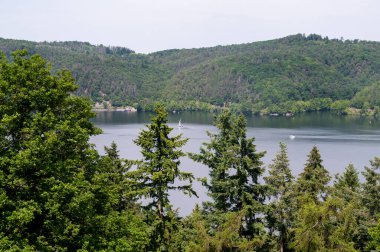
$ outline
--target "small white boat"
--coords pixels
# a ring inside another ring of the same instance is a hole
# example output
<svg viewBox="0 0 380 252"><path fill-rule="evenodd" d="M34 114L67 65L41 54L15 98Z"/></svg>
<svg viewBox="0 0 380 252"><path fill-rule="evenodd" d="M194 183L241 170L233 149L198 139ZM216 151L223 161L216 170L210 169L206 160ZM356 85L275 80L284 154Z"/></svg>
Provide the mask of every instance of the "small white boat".
<svg viewBox="0 0 380 252"><path fill-rule="evenodd" d="M181 129L183 128L183 125L181 123L181 119L180 119L178 124L178 128Z"/></svg>
<svg viewBox="0 0 380 252"><path fill-rule="evenodd" d="M289 135L289 137L291 140L295 139L295 136L293 135Z"/></svg>

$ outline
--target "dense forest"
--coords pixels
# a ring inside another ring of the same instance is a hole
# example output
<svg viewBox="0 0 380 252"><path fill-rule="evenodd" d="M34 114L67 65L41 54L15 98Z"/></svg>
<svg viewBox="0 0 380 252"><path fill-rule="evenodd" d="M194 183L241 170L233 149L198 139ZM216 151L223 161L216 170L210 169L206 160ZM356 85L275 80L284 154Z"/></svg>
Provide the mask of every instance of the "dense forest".
<svg viewBox="0 0 380 252"><path fill-rule="evenodd" d="M349 163L343 174L337 174L333 179L325 167L317 146L311 149L302 173L296 179L289 164L286 145L279 143L279 151L266 172L261 160L265 153L256 151L255 138L248 138L246 121L243 115L236 115L227 109L215 119L216 133L209 133L209 141L204 143L198 152L186 154L181 150L188 140L179 135L173 136L167 122L167 112L161 104L155 107L155 115L133 142L141 148L142 159L138 160L127 160L120 157L115 143L105 149L105 155L100 155L89 141L90 136L101 133L89 120L93 115L90 101L73 94L78 87L68 71L57 71L53 73L44 59L37 55L30 56L24 51L14 52L11 61L3 53L0 58L0 250L5 251L309 251L380 251L380 159L376 156L363 171L361 180L355 167ZM210 171L208 178L200 179L210 195L210 201L197 205L189 216L180 217L171 204L169 195L174 189L183 192L183 197L197 197L192 187L194 175L180 170L180 158L187 155ZM371 86L362 92L371 92Z"/></svg>
<svg viewBox="0 0 380 252"><path fill-rule="evenodd" d="M363 98L380 83L380 43L355 40L331 39L314 34L307 36L299 34L275 40L237 45L211 47L211 48L167 50L148 54L140 54L124 47L95 46L85 42L35 42L5 39L0 39L0 49L8 55L16 49L27 49L31 54L38 53L52 63L53 71L63 68L70 70L80 87L75 93L89 98L94 102L110 101L114 106L129 105L142 109L153 110L153 104L158 101L163 102L168 109L187 110L204 110L225 106L237 111L260 113L278 113L333 109L341 113L347 113L349 107L380 112L378 92L372 93L369 101Z"/></svg>

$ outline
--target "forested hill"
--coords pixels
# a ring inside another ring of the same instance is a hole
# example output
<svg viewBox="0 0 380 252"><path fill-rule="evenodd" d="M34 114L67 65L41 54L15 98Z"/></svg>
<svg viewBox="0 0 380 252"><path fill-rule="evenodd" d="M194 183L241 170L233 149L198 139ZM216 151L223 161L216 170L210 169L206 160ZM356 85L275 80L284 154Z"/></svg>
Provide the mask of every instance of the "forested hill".
<svg viewBox="0 0 380 252"><path fill-rule="evenodd" d="M90 97L94 101L111 100L114 105L137 105L148 108L153 101L165 101L168 107L194 106L203 102L216 105L229 104L248 111L274 111L286 108L288 110L301 109L309 102L331 103L337 100L354 100L357 107L363 106L363 101L354 96L366 86L376 86L380 79L380 42L329 39L316 35L305 36L298 34L275 40L236 45L194 49L167 50L149 54L139 54L127 48L117 47L96 46L83 42L33 42L17 40L0 39L0 49L8 55L15 49L27 49L31 53L37 53L48 59L52 63L53 70L63 68L69 69L80 86L79 94Z"/></svg>

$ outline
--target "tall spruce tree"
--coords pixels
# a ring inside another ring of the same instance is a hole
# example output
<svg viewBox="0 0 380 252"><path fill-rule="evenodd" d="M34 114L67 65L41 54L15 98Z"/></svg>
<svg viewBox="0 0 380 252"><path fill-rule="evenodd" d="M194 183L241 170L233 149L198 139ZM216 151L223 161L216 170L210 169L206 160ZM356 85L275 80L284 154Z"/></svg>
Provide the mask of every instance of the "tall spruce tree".
<svg viewBox="0 0 380 252"><path fill-rule="evenodd" d="M358 172L353 165L354 164L349 164L345 169L344 173L342 175L338 174L336 174L332 193L337 197L344 199L346 202L350 202L353 200L358 200L359 198L360 189L361 185L359 179Z"/></svg>
<svg viewBox="0 0 380 252"><path fill-rule="evenodd" d="M180 171L180 158L185 156L184 152L180 149L186 144L187 139L183 139L182 135L170 136L172 129L167 124L167 113L162 105L156 105L155 110L156 116L153 117L150 124L146 125L147 129L141 131L138 137L134 142L141 147L141 152L144 158L137 163L137 170L133 173L137 183L137 193L141 196L146 198L148 202L147 209L153 213L153 218L150 222L154 229L151 244L151 249L158 250L167 250L173 226L171 225L174 220L175 215L170 204L169 193L172 190L179 190L191 196L196 194L192 187L192 182L194 178L192 173ZM174 183L183 181L181 185L177 185ZM188 182L188 184L183 184L183 182Z"/></svg>
<svg viewBox="0 0 380 252"><path fill-rule="evenodd" d="M276 155L269 167L269 176L265 177L264 179L269 187L269 191L268 195L270 199L268 211L268 227L271 233L277 235L276 242L278 245L275 249L282 251L288 251L291 238L290 237L290 231L292 223L294 220L295 203L293 194L294 180L289 164L286 145L284 143L280 143L280 150Z"/></svg>
<svg viewBox="0 0 380 252"><path fill-rule="evenodd" d="M208 134L211 139L209 143L204 143L199 154L192 154L191 156L195 161L200 162L208 166L210 170L209 174L210 180L203 181L213 201L206 204L206 209L216 215L230 211L237 212L244 211L242 224L238 234L251 239L262 232L261 215L264 211L265 187L259 183L259 178L264 171L261 160L265 153L263 152L257 152L254 143L254 138L247 138L246 133L247 127L245 118L241 115L237 117L232 115L230 111L225 111L216 118L215 124L218 130L215 134L208 132ZM220 223L216 225L224 225Z"/></svg>
<svg viewBox="0 0 380 252"><path fill-rule="evenodd" d="M360 189L360 183L358 175L359 175L358 171L355 168L353 164L349 164L345 169L344 173L342 175L338 174L335 176L334 187L335 189L340 190L347 191L344 189L346 189L350 190L350 194L353 193L358 193Z"/></svg>
<svg viewBox="0 0 380 252"><path fill-rule="evenodd" d="M350 209L345 208L342 200L328 197L325 202L318 202L310 201L303 204L297 213L297 223L294 227L294 239L291 246L297 251L303 252L326 251L343 251L352 252L356 251L350 235L351 235L351 216L347 213Z"/></svg>
<svg viewBox="0 0 380 252"><path fill-rule="evenodd" d="M308 155L308 159L305 165L304 171L299 175L296 186L298 192L300 196L309 198L316 202L320 200L325 198L327 193L327 185L330 180L330 176L328 172L322 164L321 156L317 147L314 145L312 149Z"/></svg>
<svg viewBox="0 0 380 252"><path fill-rule="evenodd" d="M362 173L365 178L365 181L363 185L363 203L368 209L370 213L373 217L380 213L380 158L376 157L370 161L371 167L365 167L365 171Z"/></svg>
<svg viewBox="0 0 380 252"><path fill-rule="evenodd" d="M340 239L349 242L353 242L355 249L362 251L365 249L370 239L368 231L368 225L370 222L369 211L363 207L362 200L362 191L361 184L359 180L358 172L352 164L349 164L342 175L338 174L335 176L335 180L331 192L332 201L341 202L341 219L336 219L337 221L333 224L341 231Z"/></svg>
<svg viewBox="0 0 380 252"><path fill-rule="evenodd" d="M213 200L212 209L226 212L232 209L232 204L230 201L231 197L230 191L229 170L231 167L232 158L234 154L231 147L233 127L233 124L230 112L225 112L215 118L215 125L219 131L217 134L207 132L207 135L211 138L210 143L204 143L200 150L200 154L190 154L190 156L194 161L200 162L209 167L209 171L210 181L202 180L203 184L209 191L209 195Z"/></svg>
<svg viewBox="0 0 380 252"><path fill-rule="evenodd" d="M380 215L378 218L378 222L376 226L370 229L370 234L372 239L371 243L368 247L368 249L371 249L375 251L380 251Z"/></svg>
<svg viewBox="0 0 380 252"><path fill-rule="evenodd" d="M362 173L365 179L364 183L362 184L361 199L361 211L366 214L361 220L359 228L358 236L356 244L359 249L363 250L365 249L369 251L376 250L374 245L375 243L371 241L374 237L373 229L376 224L376 220L380 214L380 171L380 158L376 157L370 161L371 166L369 167L366 166L364 171Z"/></svg>
<svg viewBox="0 0 380 252"><path fill-rule="evenodd" d="M132 163L129 160L121 159L116 145L113 141L110 147L105 147L105 155L103 155L97 165L97 169L92 179L92 189L94 196L95 210L98 212L104 212L108 214L101 216L96 216L95 219L98 224L96 231L102 239L99 245L90 244L85 248L90 251L97 251L103 249L106 251L141 251L146 249L150 241L149 239L150 229L144 221L144 217L141 211L140 204L137 203L136 192L133 191L134 179L129 176Z"/></svg>

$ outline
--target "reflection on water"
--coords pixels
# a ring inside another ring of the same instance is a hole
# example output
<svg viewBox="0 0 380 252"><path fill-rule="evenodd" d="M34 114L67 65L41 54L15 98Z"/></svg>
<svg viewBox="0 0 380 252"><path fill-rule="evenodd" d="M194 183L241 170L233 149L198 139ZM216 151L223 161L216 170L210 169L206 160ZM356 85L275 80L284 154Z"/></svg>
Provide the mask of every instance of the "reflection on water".
<svg viewBox="0 0 380 252"><path fill-rule="evenodd" d="M376 156L380 156L380 121L371 121L367 118L338 116L332 113L310 113L292 117L266 117L247 116L248 127L247 136L256 138L255 142L259 151L266 151L263 161L266 166L271 162L279 148L277 143L282 142L287 144L291 168L295 176L301 172L306 161L307 155L315 144L320 150L324 165L329 171L332 176L337 173L341 173L348 164L352 162L359 171L363 170L364 166L369 164L369 160ZM151 113L99 112L93 120L96 125L103 129L103 134L93 137L91 140L103 154L103 146L109 146L113 140L117 143L122 157L136 159L141 157L140 151L133 141L147 122L149 124ZM169 114L169 124L173 128L173 134L181 133L189 140L184 148L184 152L198 152L202 143L209 140L206 131L216 132L212 122L215 114L199 112L182 112L184 113ZM172 193L171 198L174 206L179 207L181 214L189 214L194 205L207 199L206 192L199 182L195 182L195 188L201 198L184 199L180 193ZM194 162L187 158L183 158L181 165L184 170L193 172L196 177L204 177L208 175L208 168ZM180 119L185 128L178 129L177 126ZM294 135L293 140L288 136Z"/></svg>
<svg viewBox="0 0 380 252"><path fill-rule="evenodd" d="M249 127L280 128L320 128L346 130L360 130L358 131L375 130L380 131L380 121L372 119L355 116L339 116L334 113L326 112L316 112L314 113L306 113L290 117L277 116L279 117L246 115L247 121ZM149 123L152 113L146 112L142 113L120 112L112 111L106 112L98 112L94 122L99 125L108 124L134 124ZM178 112L176 113L169 113L169 122L176 123L181 119L183 123L202 124L211 125L216 114L204 112Z"/></svg>

